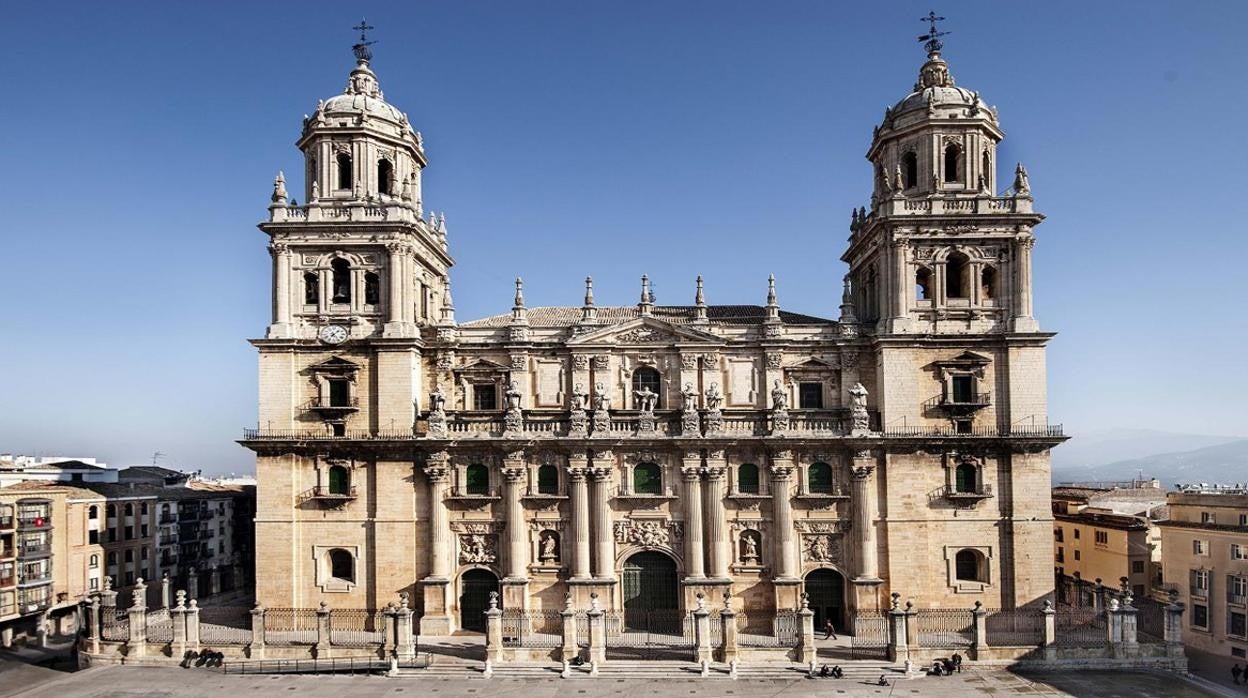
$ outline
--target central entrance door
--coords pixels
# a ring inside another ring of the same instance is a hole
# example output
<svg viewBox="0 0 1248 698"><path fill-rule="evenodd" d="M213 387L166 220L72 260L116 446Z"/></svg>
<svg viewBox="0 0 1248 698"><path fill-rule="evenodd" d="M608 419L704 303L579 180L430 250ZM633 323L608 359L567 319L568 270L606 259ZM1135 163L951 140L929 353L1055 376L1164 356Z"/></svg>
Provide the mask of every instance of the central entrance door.
<svg viewBox="0 0 1248 698"><path fill-rule="evenodd" d="M461 595L459 600L460 614L460 627L465 630L483 632L487 629L484 613L488 610L490 593L500 591L499 579L491 571L480 569L473 569L464 572L461 578ZM499 602L500 609L502 604L500 593Z"/></svg>
<svg viewBox="0 0 1248 698"><path fill-rule="evenodd" d="M625 562L622 573L623 609L609 625L607 636L608 657L624 659L688 659L693 647L692 624L686 622L685 615L679 608L679 581L675 561L660 552L648 551L635 554Z"/></svg>
<svg viewBox="0 0 1248 698"><path fill-rule="evenodd" d="M807 575L804 583L805 591L808 595L810 608L815 614L813 619L815 632L823 634L827 620L831 620L835 628L840 632L845 631L844 618L844 579L840 573L829 569L816 569Z"/></svg>

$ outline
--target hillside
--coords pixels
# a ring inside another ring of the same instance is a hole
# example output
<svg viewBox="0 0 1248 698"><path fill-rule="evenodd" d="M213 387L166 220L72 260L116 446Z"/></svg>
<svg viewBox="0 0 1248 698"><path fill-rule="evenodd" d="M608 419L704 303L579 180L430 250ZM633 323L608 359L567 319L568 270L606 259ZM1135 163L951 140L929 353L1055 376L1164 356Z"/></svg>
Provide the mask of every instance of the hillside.
<svg viewBox="0 0 1248 698"><path fill-rule="evenodd" d="M1053 481L1126 480L1138 477L1141 472L1146 476L1159 478L1165 487L1171 487L1177 483L1204 482L1248 482L1248 439L1239 439L1205 447L1133 457L1095 465L1058 465L1056 456L1053 474Z"/></svg>

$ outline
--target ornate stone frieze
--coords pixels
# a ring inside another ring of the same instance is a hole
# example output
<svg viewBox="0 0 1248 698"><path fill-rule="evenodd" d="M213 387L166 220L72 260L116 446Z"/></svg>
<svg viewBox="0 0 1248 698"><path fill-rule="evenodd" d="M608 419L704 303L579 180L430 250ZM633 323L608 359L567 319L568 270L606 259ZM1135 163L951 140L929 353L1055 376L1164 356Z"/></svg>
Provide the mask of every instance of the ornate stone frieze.
<svg viewBox="0 0 1248 698"><path fill-rule="evenodd" d="M609 366L609 355L594 355L592 361L594 370L606 370Z"/></svg>
<svg viewBox="0 0 1248 698"><path fill-rule="evenodd" d="M810 534L802 536L802 544L803 556L806 561L815 563L834 562L842 560L842 548L840 536L831 534Z"/></svg>
<svg viewBox="0 0 1248 698"><path fill-rule="evenodd" d="M578 371L587 370L589 365L589 356L585 354L574 354L572 357L572 363L573 369Z"/></svg>
<svg viewBox="0 0 1248 698"><path fill-rule="evenodd" d="M782 367L783 355L779 352L768 352L765 359L767 368L772 369L778 369Z"/></svg>
<svg viewBox="0 0 1248 698"><path fill-rule="evenodd" d="M629 344L651 343L655 343L672 340L672 336L669 334L650 327L638 327L638 328L616 335L616 341Z"/></svg>
<svg viewBox="0 0 1248 698"><path fill-rule="evenodd" d="M613 529L616 541L620 543L629 543L644 547L657 547L661 546L670 547L683 538L683 527L680 522L660 520L636 520L628 518L615 522Z"/></svg>
<svg viewBox="0 0 1248 698"><path fill-rule="evenodd" d="M497 562L498 558L497 549L497 537L492 534L471 533L459 536L459 547L460 551L459 558L461 564L488 564Z"/></svg>
<svg viewBox="0 0 1248 698"><path fill-rule="evenodd" d="M815 534L838 534L848 530L850 524L848 520L837 519L827 520L819 520L799 519L794 521L794 529L800 533Z"/></svg>
<svg viewBox="0 0 1248 698"><path fill-rule="evenodd" d="M691 370L696 369L699 355L695 354L682 354L680 358L681 364L681 368L684 370Z"/></svg>

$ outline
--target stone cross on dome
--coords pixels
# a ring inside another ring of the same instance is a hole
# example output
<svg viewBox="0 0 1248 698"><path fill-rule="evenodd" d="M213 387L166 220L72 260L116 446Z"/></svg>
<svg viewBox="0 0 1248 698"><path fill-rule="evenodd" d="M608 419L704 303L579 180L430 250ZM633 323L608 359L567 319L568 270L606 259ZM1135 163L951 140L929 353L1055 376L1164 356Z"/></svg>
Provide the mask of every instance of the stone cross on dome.
<svg viewBox="0 0 1248 698"><path fill-rule="evenodd" d="M369 47L377 42L375 41L368 41L366 32L375 28L374 26L368 25L366 20L362 19L359 25L352 27L354 29L360 31L360 39L352 48L353 53L358 61L367 62L372 59L372 53Z"/></svg>
<svg viewBox="0 0 1248 698"><path fill-rule="evenodd" d="M934 11L930 11L927 16L920 18L920 21L930 23L930 28L927 34L919 36L917 40L921 42L925 42L924 46L929 54L937 54L943 48L943 44L938 38L949 34L950 32L938 31L937 22L946 20L940 16L935 15Z"/></svg>

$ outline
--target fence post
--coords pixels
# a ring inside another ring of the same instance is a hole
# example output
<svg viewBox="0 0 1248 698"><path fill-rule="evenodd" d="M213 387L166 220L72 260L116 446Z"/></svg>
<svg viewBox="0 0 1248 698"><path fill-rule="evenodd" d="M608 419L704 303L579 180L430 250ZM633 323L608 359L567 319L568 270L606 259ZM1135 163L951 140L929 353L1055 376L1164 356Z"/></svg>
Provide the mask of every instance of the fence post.
<svg viewBox="0 0 1248 698"><path fill-rule="evenodd" d="M890 609L888 613L889 624L888 647L888 659L893 663L909 660L908 646L906 641L907 635L907 619L906 612L900 608L900 594L895 592L891 596L892 600Z"/></svg>
<svg viewBox="0 0 1248 698"><path fill-rule="evenodd" d="M317 657L327 656L326 654L331 644L330 629L330 609L325 601L321 601L316 611L317 623L317 639L315 647Z"/></svg>
<svg viewBox="0 0 1248 698"><path fill-rule="evenodd" d="M180 659L185 656L187 649L185 619L185 591L178 591L176 596L177 602L175 607L168 609L172 624L172 635L171 654L174 659Z"/></svg>
<svg viewBox="0 0 1248 698"><path fill-rule="evenodd" d="M1056 611L1051 600L1046 599L1042 611L1044 623L1042 646L1044 650L1046 661L1053 661L1057 659L1056 636Z"/></svg>
<svg viewBox="0 0 1248 698"><path fill-rule="evenodd" d="M250 611L251 617L252 639L250 647L250 658L255 659L263 659L265 652L265 642L266 624L265 617L266 609L262 604L258 604Z"/></svg>
<svg viewBox="0 0 1248 698"><path fill-rule="evenodd" d="M599 606L597 591L591 594L591 606L586 615L588 624L589 645L588 652L588 660L591 665L591 671L596 669L597 665L605 662L605 640L604 613Z"/></svg>
<svg viewBox="0 0 1248 698"><path fill-rule="evenodd" d="M398 610L396 605L392 602L388 602L383 612L383 620L384 626L382 650L387 655L392 655L397 646L397 628L398 624L397 620Z"/></svg>
<svg viewBox="0 0 1248 698"><path fill-rule="evenodd" d="M1185 657L1184 648L1182 642L1182 617L1185 607L1178 599L1178 592L1170 589L1168 603L1164 608L1164 639L1169 657L1181 659Z"/></svg>
<svg viewBox="0 0 1248 698"><path fill-rule="evenodd" d="M191 599L188 606L184 612L186 636L186 641L189 649L197 652L201 649L199 619L199 614L200 610L196 599Z"/></svg>
<svg viewBox="0 0 1248 698"><path fill-rule="evenodd" d="M88 608L90 645L92 654L98 654L100 650L101 620L101 604L99 596L97 595L92 598Z"/></svg>
<svg viewBox="0 0 1248 698"><path fill-rule="evenodd" d="M161 579L160 601L162 609L169 609L171 606L171 583L168 574L164 572Z"/></svg>
<svg viewBox="0 0 1248 698"><path fill-rule="evenodd" d="M977 600L972 610L973 618L973 638L972 651L974 652L976 660L986 659L986 653L989 648L989 644L987 635L986 622L987 611L983 607L982 602Z"/></svg>
<svg viewBox="0 0 1248 698"><path fill-rule="evenodd" d="M908 654L915 654L920 647L919 638L919 625L916 619L919 612L914 606L913 601L908 601L905 605L906 622L905 625L905 635Z"/></svg>
<svg viewBox="0 0 1248 698"><path fill-rule="evenodd" d="M799 642L795 659L804 665L812 665L815 659L816 651L814 644L814 633L813 620L814 612L809 609L809 597L804 591L801 597L801 607L798 613L800 628Z"/></svg>
<svg viewBox="0 0 1248 698"><path fill-rule="evenodd" d="M413 641L413 612L408 605L408 595L405 591L400 595L400 602L396 617L396 654L402 658L409 659L415 657L415 647Z"/></svg>
<svg viewBox="0 0 1248 698"><path fill-rule="evenodd" d="M489 598L489 609L485 611L486 621L486 634L485 641L487 672L496 664L501 663L503 658L502 645L503 636L502 625L502 611L498 607L498 592L491 591Z"/></svg>
<svg viewBox="0 0 1248 698"><path fill-rule="evenodd" d="M129 620L129 639L127 647L127 655L137 657L144 656L147 650L146 633L146 586L141 578L137 578L133 591L133 602L128 612Z"/></svg>
<svg viewBox="0 0 1248 698"><path fill-rule="evenodd" d="M101 606L111 612L116 608L116 602L117 592L112 589L112 585L111 576L105 575L103 578L103 589L99 595L101 602Z"/></svg>
<svg viewBox="0 0 1248 698"><path fill-rule="evenodd" d="M187 593L189 599L197 599L199 594L198 573L196 569L193 566L189 571L187 577Z"/></svg>
<svg viewBox="0 0 1248 698"><path fill-rule="evenodd" d="M735 624L735 613L731 607L731 595L730 591L724 591L724 607L720 614L721 620L721 661L733 665L739 660L739 654L737 628Z"/></svg>
<svg viewBox="0 0 1248 698"><path fill-rule="evenodd" d="M1121 616L1120 627L1122 647L1126 655L1130 657L1138 656L1139 652L1137 628L1138 628L1137 619L1138 610L1133 604L1133 596L1128 579L1124 577L1122 581L1122 589L1123 593L1120 611Z"/></svg>
<svg viewBox="0 0 1248 698"><path fill-rule="evenodd" d="M709 618L710 612L706 606L705 596L701 591L696 594L697 604L693 614L695 641L695 661L704 669L712 660L711 640L709 636L710 630Z"/></svg>
<svg viewBox="0 0 1248 698"><path fill-rule="evenodd" d="M560 661L566 663L576 657L579 651L576 634L576 620L572 594L568 593L565 598L565 607L560 613L562 621L562 636Z"/></svg>

